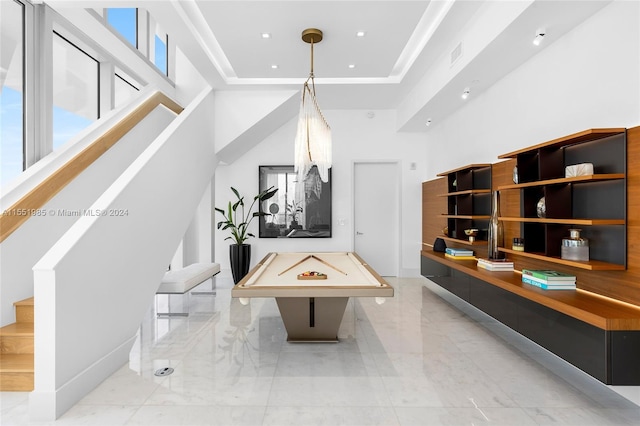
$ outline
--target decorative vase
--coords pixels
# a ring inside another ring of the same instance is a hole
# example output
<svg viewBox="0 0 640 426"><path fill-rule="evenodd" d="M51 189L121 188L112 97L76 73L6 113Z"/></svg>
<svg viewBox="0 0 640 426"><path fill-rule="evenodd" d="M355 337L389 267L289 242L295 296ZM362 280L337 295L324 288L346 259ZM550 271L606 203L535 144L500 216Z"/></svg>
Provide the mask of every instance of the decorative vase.
<svg viewBox="0 0 640 426"><path fill-rule="evenodd" d="M489 223L488 232L488 259L502 259L505 254L499 251L499 247L504 247L504 228L502 223L499 219L500 215L500 199L498 191L494 191L493 194L492 207L492 211Z"/></svg>
<svg viewBox="0 0 640 426"><path fill-rule="evenodd" d="M237 284L248 273L250 265L251 255L251 245L247 244L231 244L229 252L230 254L230 262L234 283Z"/></svg>

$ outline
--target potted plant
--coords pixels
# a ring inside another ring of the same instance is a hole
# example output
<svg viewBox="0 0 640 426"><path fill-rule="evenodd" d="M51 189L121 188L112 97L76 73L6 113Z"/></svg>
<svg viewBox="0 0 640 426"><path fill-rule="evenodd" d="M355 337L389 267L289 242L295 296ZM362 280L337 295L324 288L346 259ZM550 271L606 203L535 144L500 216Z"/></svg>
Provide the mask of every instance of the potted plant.
<svg viewBox="0 0 640 426"><path fill-rule="evenodd" d="M291 224L290 222L290 227L292 230L302 228L298 223L298 214L303 213L302 203L292 200L292 202L287 204L286 210L292 217Z"/></svg>
<svg viewBox="0 0 640 426"><path fill-rule="evenodd" d="M248 231L249 226L254 218L268 215L268 213L259 211L253 213L253 209L256 202L261 202L272 198L278 190L272 186L256 195L248 209L245 209L244 196L241 196L235 188L231 187L232 192L236 195L236 202L229 201L227 208L224 210L216 207L215 210L223 215L224 220L217 223L217 229L222 230L230 230L231 235L224 239L230 239L235 243L230 245L230 261L234 283L238 283L249 271L251 251L251 246L244 242L250 237L256 236Z"/></svg>

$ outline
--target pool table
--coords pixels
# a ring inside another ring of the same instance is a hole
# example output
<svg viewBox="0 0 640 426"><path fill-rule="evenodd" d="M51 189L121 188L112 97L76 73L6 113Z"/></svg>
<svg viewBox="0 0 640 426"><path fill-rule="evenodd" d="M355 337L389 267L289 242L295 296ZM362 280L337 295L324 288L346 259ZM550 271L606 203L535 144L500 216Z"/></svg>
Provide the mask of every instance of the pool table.
<svg viewBox="0 0 640 426"><path fill-rule="evenodd" d="M338 342L338 331L349 297L393 297L394 289L361 258L354 252L274 253L267 254L232 290L232 298L275 297L284 324L288 334L287 342ZM313 277L303 276L304 272L317 272L323 275Z"/></svg>

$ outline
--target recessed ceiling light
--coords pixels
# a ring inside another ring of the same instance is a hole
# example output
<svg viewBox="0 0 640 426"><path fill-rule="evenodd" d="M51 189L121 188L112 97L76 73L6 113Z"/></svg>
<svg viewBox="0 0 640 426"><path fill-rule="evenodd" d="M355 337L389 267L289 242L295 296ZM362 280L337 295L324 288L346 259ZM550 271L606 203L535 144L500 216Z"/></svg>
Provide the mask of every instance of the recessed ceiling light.
<svg viewBox="0 0 640 426"><path fill-rule="evenodd" d="M357 33L356 31L356 36L359 37L363 37L367 34L363 31L358 31Z"/></svg>
<svg viewBox="0 0 640 426"><path fill-rule="evenodd" d="M541 28L536 31L536 34L533 40L533 44L536 46L539 46L542 42L545 36L546 31L542 28Z"/></svg>
<svg viewBox="0 0 640 426"><path fill-rule="evenodd" d="M349 64L348 67L349 69L353 69L357 66L354 64Z"/></svg>
<svg viewBox="0 0 640 426"><path fill-rule="evenodd" d="M272 34L264 32L266 33L261 33L261 38L266 39L270 39Z"/></svg>
<svg viewBox="0 0 640 426"><path fill-rule="evenodd" d="M465 88L461 96L462 98L466 100L469 97L470 93L470 88L466 87L468 88Z"/></svg>
<svg viewBox="0 0 640 426"><path fill-rule="evenodd" d="M272 67L270 68L274 69L278 69L280 67L276 64L274 64L270 66Z"/></svg>

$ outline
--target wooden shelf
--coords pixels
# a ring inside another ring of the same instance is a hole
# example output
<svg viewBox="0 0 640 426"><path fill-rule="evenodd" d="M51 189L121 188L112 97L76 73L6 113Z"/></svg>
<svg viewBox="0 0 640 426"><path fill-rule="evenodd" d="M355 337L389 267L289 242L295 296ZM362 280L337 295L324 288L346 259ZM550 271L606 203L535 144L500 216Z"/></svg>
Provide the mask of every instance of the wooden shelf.
<svg viewBox="0 0 640 426"><path fill-rule="evenodd" d="M443 239L443 240L471 246L485 246L488 244L487 240L476 240L472 243L467 240L469 239L461 239L445 236L443 235L439 237Z"/></svg>
<svg viewBox="0 0 640 426"><path fill-rule="evenodd" d="M505 185L499 186L498 190L522 189L523 188L540 186L553 185L577 183L594 182L608 180L624 179L626 174L620 173L615 174L598 174L581 176L566 178L562 178L531 182L521 184Z"/></svg>
<svg viewBox="0 0 640 426"><path fill-rule="evenodd" d="M490 215L454 215L442 214L441 217L443 217L453 219L461 219L480 220L486 220L490 219Z"/></svg>
<svg viewBox="0 0 640 426"><path fill-rule="evenodd" d="M624 265L610 263L593 260L587 261L574 261L534 253L518 251L500 247L499 251L510 254L535 259L542 260L546 262L554 263L592 271L622 271L626 269Z"/></svg>
<svg viewBox="0 0 640 426"><path fill-rule="evenodd" d="M436 196L441 197L458 196L462 195L477 194L490 194L492 190L488 189L474 189L472 190L460 191L447 193L443 194L439 194Z"/></svg>
<svg viewBox="0 0 640 426"><path fill-rule="evenodd" d="M569 218L565 219L563 218L533 218L511 217L499 217L499 221L508 222L533 223L545 223L556 224L577 225L589 226L606 225L625 225L625 219L587 219Z"/></svg>
<svg viewBox="0 0 640 426"><path fill-rule="evenodd" d="M532 146L516 151L504 154L498 156L498 159L515 158L520 154L530 153L539 149L546 148L559 148L579 143L582 143L605 138L611 136L617 135L625 132L626 128L599 128L597 129L590 129L570 135Z"/></svg>
<svg viewBox="0 0 640 426"><path fill-rule="evenodd" d="M438 177L443 177L460 171L464 171L474 169L478 169L490 167L493 165L489 163L481 163L479 164L472 164L457 168L449 171L443 172L437 174Z"/></svg>

